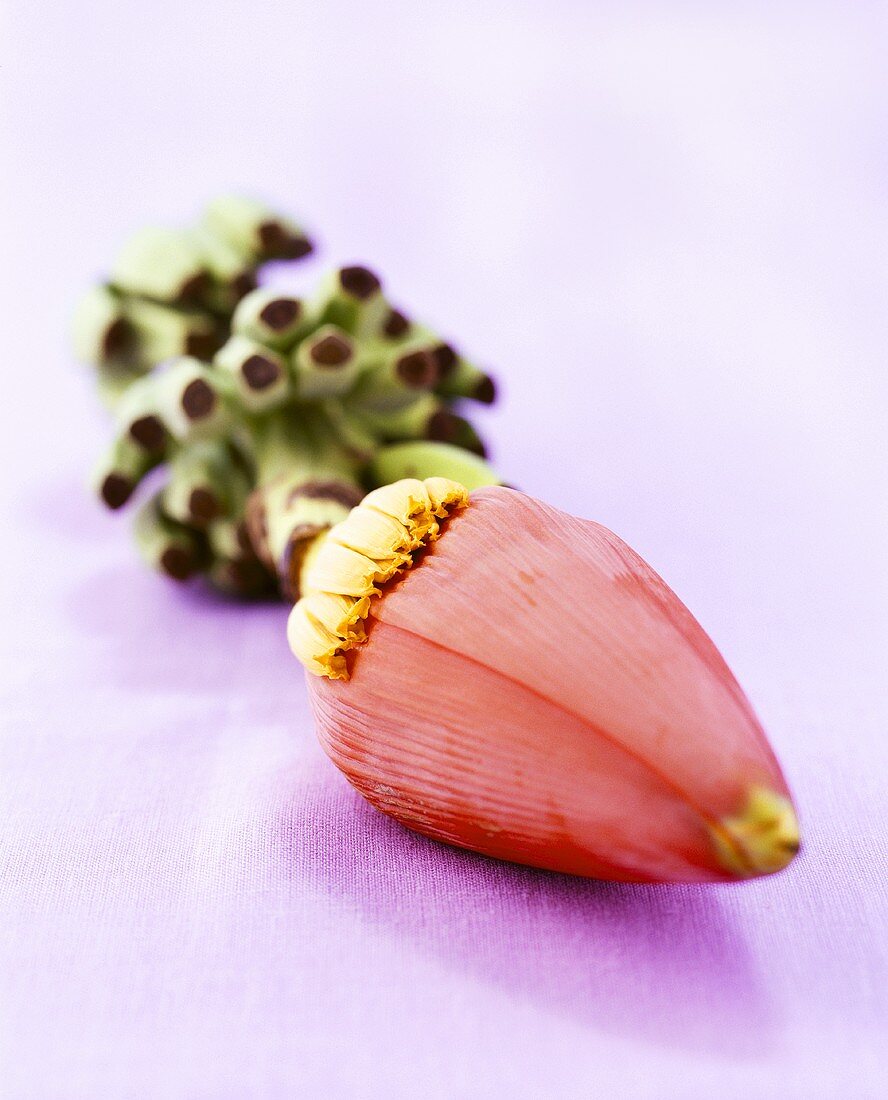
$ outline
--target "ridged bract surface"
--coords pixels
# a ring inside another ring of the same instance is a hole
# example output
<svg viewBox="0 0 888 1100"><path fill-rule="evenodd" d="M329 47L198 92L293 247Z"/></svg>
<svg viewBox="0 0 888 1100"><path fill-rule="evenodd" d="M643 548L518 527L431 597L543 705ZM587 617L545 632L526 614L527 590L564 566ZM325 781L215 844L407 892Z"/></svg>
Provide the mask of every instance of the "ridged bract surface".
<svg viewBox="0 0 888 1100"><path fill-rule="evenodd" d="M344 683L308 676L321 742L335 763L370 802L418 832L500 858L582 875L641 881L720 881L737 877L719 861L712 833L725 837L720 823L741 811L751 788L765 788L788 798L784 779L749 704L717 650L688 610L639 556L603 526L574 518L510 489L480 489L416 566L374 603L367 645L350 656L351 679Z"/></svg>

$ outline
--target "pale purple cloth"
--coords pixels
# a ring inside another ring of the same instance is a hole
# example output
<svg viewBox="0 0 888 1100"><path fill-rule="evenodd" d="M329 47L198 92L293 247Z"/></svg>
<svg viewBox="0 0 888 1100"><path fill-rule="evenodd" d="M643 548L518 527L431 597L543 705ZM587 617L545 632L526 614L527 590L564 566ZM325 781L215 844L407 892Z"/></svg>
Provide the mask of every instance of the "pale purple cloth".
<svg viewBox="0 0 888 1100"><path fill-rule="evenodd" d="M16 0L6 5L3 65L4 279L13 292L3 328L2 619L2 956L0 1093L11 1100L292 1097L876 1097L884 1087L886 1020L886 293L885 20L877 5L391 4L61 4L46 8ZM612 526L658 568L713 634L763 718L801 806L805 851L787 874L734 888L636 888L576 881L490 862L413 837L366 807L322 755L312 733L300 671L284 644L284 607L242 608L164 584L138 564L122 517L104 515L84 493L87 470L107 433L87 373L70 362L64 329L72 300L131 228L148 218L182 220L224 185L263 191L317 227L327 258L375 263L399 303L445 330L502 375L504 402L484 421L508 479L551 502Z"/></svg>

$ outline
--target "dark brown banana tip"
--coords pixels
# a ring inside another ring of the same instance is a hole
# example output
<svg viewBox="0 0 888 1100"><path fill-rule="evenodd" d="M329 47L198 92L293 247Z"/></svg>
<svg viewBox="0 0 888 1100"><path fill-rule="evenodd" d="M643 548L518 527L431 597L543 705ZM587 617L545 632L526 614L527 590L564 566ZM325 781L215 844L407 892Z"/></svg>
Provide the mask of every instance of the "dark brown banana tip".
<svg viewBox="0 0 888 1100"><path fill-rule="evenodd" d="M355 265L342 268L339 274L340 285L346 293L360 300L364 300L370 297L381 288L381 283L378 277L367 268L359 265Z"/></svg>

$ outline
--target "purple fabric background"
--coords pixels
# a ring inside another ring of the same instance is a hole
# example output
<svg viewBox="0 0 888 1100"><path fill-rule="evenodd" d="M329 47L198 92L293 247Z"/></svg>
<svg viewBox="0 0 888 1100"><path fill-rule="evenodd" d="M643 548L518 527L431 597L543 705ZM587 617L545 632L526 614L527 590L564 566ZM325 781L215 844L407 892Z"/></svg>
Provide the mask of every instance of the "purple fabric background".
<svg viewBox="0 0 888 1100"><path fill-rule="evenodd" d="M38 4L12 0L3 8L3 181L2 674L2 1096L11 1098L476 1097L876 1097L884 1084L886 881L886 259L888 252L884 6L874 4L668 5L549 3L344 4ZM712 633L759 710L799 800L806 847L790 871L772 881L721 889L634 888L575 881L497 864L414 838L365 807L320 753L309 722L300 671L285 648L283 607L237 608L148 576L134 557L124 518L102 514L82 488L106 430L86 372L71 363L65 333L71 302L131 229L147 219L181 221L225 185L264 192L316 226L327 259L372 261L398 299L501 372L503 403L485 419L501 469L530 492L615 528L658 568Z"/></svg>

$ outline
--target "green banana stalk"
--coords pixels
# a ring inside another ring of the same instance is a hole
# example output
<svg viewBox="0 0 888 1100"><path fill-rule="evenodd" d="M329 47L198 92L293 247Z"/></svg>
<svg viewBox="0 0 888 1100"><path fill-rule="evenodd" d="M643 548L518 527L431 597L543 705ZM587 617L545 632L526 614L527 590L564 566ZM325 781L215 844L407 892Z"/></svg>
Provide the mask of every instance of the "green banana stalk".
<svg viewBox="0 0 888 1100"><path fill-rule="evenodd" d="M328 322L300 342L293 352L291 359L296 379L296 392L303 401L346 394L354 385L359 369L359 361L354 341L344 330Z"/></svg>
<svg viewBox="0 0 888 1100"><path fill-rule="evenodd" d="M205 560L205 546L199 532L170 518L164 511L161 492L157 492L137 510L134 520L134 537L140 553L148 565L164 573L173 580L183 581L188 579L200 570Z"/></svg>
<svg viewBox="0 0 888 1100"><path fill-rule="evenodd" d="M383 447L377 453L371 465L372 480L381 486L405 478L445 477L460 483L469 491L491 485L504 484L485 460L470 452L451 444L429 441L413 441Z"/></svg>
<svg viewBox="0 0 888 1100"><path fill-rule="evenodd" d="M236 402L248 413L259 413L276 408L286 402L291 390L290 372L286 361L274 350L244 336L233 335L214 356L213 365L219 369L228 382L227 393L230 399Z"/></svg>
<svg viewBox="0 0 888 1100"><path fill-rule="evenodd" d="M209 204L197 225L186 229L147 228L130 239L110 269L109 278L83 296L74 318L74 353L94 367L99 391L114 413L117 432L94 472L95 491L108 508L120 509L135 495L149 471L165 465L167 481L136 511L135 538L144 560L165 575L181 582L199 573L216 589L239 598L258 598L273 594L296 600L301 569L328 528L343 519L369 489L406 476L455 478L470 488L499 483L477 431L459 410L460 399L493 400L493 381L430 330L390 304L377 275L364 266L346 266L329 273L310 297L258 284L265 261L302 258L313 249L299 224L256 200L227 195Z"/></svg>
<svg viewBox="0 0 888 1100"><path fill-rule="evenodd" d="M232 329L234 334L244 336L275 350L286 351L294 345L301 334L310 328L311 320L307 306L301 299L270 288L258 287L243 297L234 310L232 318Z"/></svg>
<svg viewBox="0 0 888 1100"><path fill-rule="evenodd" d="M256 265L271 259L299 259L309 254L314 246L298 225L257 200L241 196L221 196L209 204L204 213L203 224L243 254L251 258Z"/></svg>
<svg viewBox="0 0 888 1100"><path fill-rule="evenodd" d="M127 434L118 434L99 460L93 474L93 481L95 490L105 505L113 511L124 506L147 473L161 461L159 455L154 455L139 445Z"/></svg>

